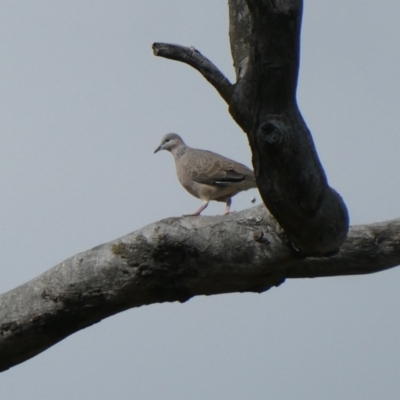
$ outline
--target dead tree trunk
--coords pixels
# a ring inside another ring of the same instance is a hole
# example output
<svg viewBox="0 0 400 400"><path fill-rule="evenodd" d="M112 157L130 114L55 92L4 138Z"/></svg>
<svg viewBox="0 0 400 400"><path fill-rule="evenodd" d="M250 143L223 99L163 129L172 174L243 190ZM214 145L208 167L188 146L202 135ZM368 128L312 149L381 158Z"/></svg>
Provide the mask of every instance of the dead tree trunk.
<svg viewBox="0 0 400 400"><path fill-rule="evenodd" d="M299 49L302 8L302 0L229 0L231 49L236 73L236 83L232 85L211 62L194 49L175 45L156 43L153 48L156 55L184 62L199 70L217 89L229 106L230 114L248 136L253 158L253 164L259 190L265 204L285 231L293 247L304 254L315 256L328 255L337 252L344 240L348 230L348 218L346 206L338 193L329 186L314 146L312 138L297 106L296 92L299 64Z"/></svg>
<svg viewBox="0 0 400 400"><path fill-rule="evenodd" d="M233 84L207 59L194 49L158 43L153 46L156 55L184 62L194 67L214 86L229 105L231 114L248 136L253 155L253 162L261 194L273 217L263 205L229 216L172 218L157 222L129 235L72 257L36 278L0 296L0 372L34 356L75 332L123 310L157 302L186 301L194 296L247 291L263 292L284 282L286 278L304 278L371 273L394 267L400 263L400 219L378 224L351 227L347 239L348 221L346 208L338 194L328 185L309 132L299 112L295 99L299 59L299 42L302 2L298 0L229 0L230 35L237 82Z"/></svg>

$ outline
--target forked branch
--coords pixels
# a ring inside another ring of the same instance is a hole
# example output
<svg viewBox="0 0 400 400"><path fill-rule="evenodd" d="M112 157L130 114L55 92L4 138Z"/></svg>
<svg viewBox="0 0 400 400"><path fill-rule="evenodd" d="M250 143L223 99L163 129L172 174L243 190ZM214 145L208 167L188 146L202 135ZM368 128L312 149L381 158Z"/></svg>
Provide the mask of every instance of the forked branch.
<svg viewBox="0 0 400 400"><path fill-rule="evenodd" d="M103 319L129 308L161 302L185 301L194 296L236 292L262 292L280 284L287 278L298 278L372 273L393 267L400 263L400 220L391 221L387 223L353 227L339 254L328 258L302 258L287 246L287 238L271 215L261 206L226 216L171 218L157 222L119 239L102 245L68 259L36 278L0 296L0 372L32 357L70 335Z"/></svg>
<svg viewBox="0 0 400 400"><path fill-rule="evenodd" d="M194 52L192 57L189 50L175 46L164 52L157 51L157 55L183 61L199 70L217 89L228 103L231 115L247 134L253 155L253 164L259 190L265 204L285 231L292 246L304 255L321 256L336 253L346 237L348 229L348 216L346 207L340 195L328 185L325 173L318 157L311 135L297 107L296 92L299 64L299 52L302 0L229 0L231 49L236 72L236 82L233 86L226 82L222 73L207 59L204 65L212 65L201 71L201 53Z"/></svg>
<svg viewBox="0 0 400 400"><path fill-rule="evenodd" d="M233 59L237 75L237 83L233 86L214 65L197 51L183 47L158 44L154 48L158 55L185 62L200 71L230 105L231 114L248 135L253 150L253 162L261 195L278 221L262 206L226 216L170 218L145 227L129 235L72 257L36 278L0 296L0 371L5 370L38 354L73 333L126 309L159 302L186 301L194 296L238 292L262 292L283 283L287 278L306 278L369 273L380 271L400 265L400 219L377 224L352 227L346 237L348 223L346 209L339 195L329 187L315 151L311 137L297 107L295 96L298 66L298 47L302 3L298 0L229 0ZM306 258L304 254L323 255L335 252L331 257Z"/></svg>

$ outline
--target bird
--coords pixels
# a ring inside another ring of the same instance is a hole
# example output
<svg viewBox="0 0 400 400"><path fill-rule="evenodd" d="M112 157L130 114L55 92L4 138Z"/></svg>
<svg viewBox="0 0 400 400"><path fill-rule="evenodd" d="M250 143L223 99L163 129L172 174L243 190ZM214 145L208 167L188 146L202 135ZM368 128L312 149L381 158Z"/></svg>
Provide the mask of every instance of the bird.
<svg viewBox="0 0 400 400"><path fill-rule="evenodd" d="M154 153L164 150L168 151L173 155L175 162L177 176L182 186L191 194L201 200L201 206L191 215L198 216L208 205L211 200L226 203L224 215L229 214L232 201L232 197L242 191L257 187L255 179L254 172L246 166L214 152L189 147L177 133L169 133L164 135L159 146L155 149Z"/></svg>

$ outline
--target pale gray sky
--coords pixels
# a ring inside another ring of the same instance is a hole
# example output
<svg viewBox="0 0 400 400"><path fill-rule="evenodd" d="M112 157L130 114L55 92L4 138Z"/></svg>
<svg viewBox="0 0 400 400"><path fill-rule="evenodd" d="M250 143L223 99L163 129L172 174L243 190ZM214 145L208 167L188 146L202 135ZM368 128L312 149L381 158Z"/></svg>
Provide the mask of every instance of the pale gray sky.
<svg viewBox="0 0 400 400"><path fill-rule="evenodd" d="M193 1L151 0L145 1L0 1L0 165L1 173L0 216L1 291L10 290L74 254L123 235L153 221L194 211L200 203L178 185L171 156L165 152L152 155L164 132L178 131L191 146L213 150L250 165L250 156L245 137L231 119L225 105L213 88L195 71L182 64L153 57L150 45L156 40L195 46L233 79L227 32L227 4L213 0ZM129 310L74 335L40 355L0 375L1 398L9 400L129 399L202 400L230 399L329 400L364 399L400 399L400 326L398 316L400 269L369 276L290 281L262 295L240 294L195 298L184 304L161 304ZM349 208L352 223L365 223L399 217L400 138L398 133L400 42L400 1L393 1L305 0L299 92L299 105L312 132L330 183L342 194ZM252 193L246 192L233 199L234 211L248 207ZM207 214L222 213L222 203L208 207Z"/></svg>

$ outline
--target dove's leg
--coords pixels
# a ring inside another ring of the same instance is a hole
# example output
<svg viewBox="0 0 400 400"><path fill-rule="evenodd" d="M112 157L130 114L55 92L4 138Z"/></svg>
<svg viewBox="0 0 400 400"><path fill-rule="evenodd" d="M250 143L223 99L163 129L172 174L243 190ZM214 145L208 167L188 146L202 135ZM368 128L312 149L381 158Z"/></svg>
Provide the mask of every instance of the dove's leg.
<svg viewBox="0 0 400 400"><path fill-rule="evenodd" d="M228 215L230 212L230 207L232 202L231 198L228 198L226 201L226 206L225 211L223 215Z"/></svg>
<svg viewBox="0 0 400 400"><path fill-rule="evenodd" d="M196 216L200 215L203 210L208 206L209 202L209 200L203 200L202 205L192 214L190 215Z"/></svg>

